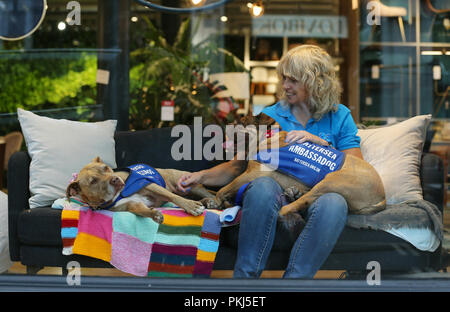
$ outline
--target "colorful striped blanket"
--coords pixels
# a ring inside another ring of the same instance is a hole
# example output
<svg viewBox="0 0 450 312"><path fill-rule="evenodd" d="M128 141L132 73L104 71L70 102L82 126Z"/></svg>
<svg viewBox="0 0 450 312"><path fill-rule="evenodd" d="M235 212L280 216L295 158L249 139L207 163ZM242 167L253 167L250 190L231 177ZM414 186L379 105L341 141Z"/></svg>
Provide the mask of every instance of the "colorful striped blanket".
<svg viewBox="0 0 450 312"><path fill-rule="evenodd" d="M163 224L158 224L151 219L140 217L128 212L113 212L106 210L93 211L81 201L71 197L70 201L62 198L52 206L62 208L61 221L61 234L63 242L63 255L77 254L84 255L100 259L110 263L119 270L138 276L167 277L210 277L219 244L219 237L222 225L219 219L221 212L216 210L207 210L201 215L195 217L186 213L182 209L171 207L160 208L164 216Z"/></svg>

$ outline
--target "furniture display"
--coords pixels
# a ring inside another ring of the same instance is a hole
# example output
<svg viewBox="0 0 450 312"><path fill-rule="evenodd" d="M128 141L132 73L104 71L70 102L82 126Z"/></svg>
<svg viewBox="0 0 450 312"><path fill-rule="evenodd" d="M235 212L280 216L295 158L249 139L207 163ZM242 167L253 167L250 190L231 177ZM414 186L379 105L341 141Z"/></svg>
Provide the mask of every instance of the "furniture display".
<svg viewBox="0 0 450 312"><path fill-rule="evenodd" d="M1 274L8 270L12 266L12 262L10 259L9 249L8 232L8 203L7 196L4 192L0 191L0 274Z"/></svg>
<svg viewBox="0 0 450 312"><path fill-rule="evenodd" d="M17 131L14 131L9 133L4 136L0 137L0 192L3 187L3 181L4 173L7 169L9 160L12 154L20 150L23 140L23 136L21 132Z"/></svg>
<svg viewBox="0 0 450 312"><path fill-rule="evenodd" d="M6 143L0 137L0 163L3 163L5 158ZM2 189L3 185L3 172L4 172L3 168L0 168L0 190Z"/></svg>
<svg viewBox="0 0 450 312"><path fill-rule="evenodd" d="M371 11L376 17L378 23L374 23L372 26L372 36L377 25L380 25L379 19L382 17L388 17L397 18L400 32L403 42L407 41L406 40L405 32L404 30L403 19L407 14L407 9L403 7L389 6L384 4L379 0L369 2L368 7L371 7L373 11Z"/></svg>
<svg viewBox="0 0 450 312"><path fill-rule="evenodd" d="M9 244L11 260L18 261L27 266L27 273L33 274L43 267L48 266L61 267L66 274L66 264L75 259L83 267L110 267L110 264L99 260L79 255L63 256L62 251L61 226L61 210L44 207L29 209L29 201L30 195L29 186L31 158L27 152L21 151L14 154L9 162L8 173ZM351 276L364 275L369 261L379 261L383 274L438 270L442 268L441 246L432 252L419 250L405 240L380 230L358 229L346 226L333 251L321 270L346 270ZM221 162L203 159L195 160L175 160L170 157L172 145L178 139L171 136L172 128L156 128L143 131L115 132L115 151L117 166L122 167L135 163L148 163L157 168L170 168L193 171L209 168ZM425 151L420 166L420 176L424 199L436 205L442 212L444 187L442 159ZM223 228L220 237L220 244L215 261L214 270L232 270L236 257L238 226ZM289 252L298 234L280 228L277 232L274 245L265 270L284 270L289 258ZM203 145L209 138L203 138Z"/></svg>
<svg viewBox="0 0 450 312"><path fill-rule="evenodd" d="M4 165L4 169L7 170L8 162L11 155L20 150L23 142L23 136L21 132L17 131L13 131L13 132L6 134L3 138L3 139L6 144L5 152Z"/></svg>
<svg viewBox="0 0 450 312"><path fill-rule="evenodd" d="M219 85L222 85L226 87L226 90L221 91L215 94L213 98L221 98L232 97L236 101L241 102L242 100L243 104L237 111L238 114L247 115L249 110L250 89L249 74L245 72L226 72L224 73L216 73L209 76L210 81L218 81ZM230 111L230 105L223 105L222 107L220 102L219 105L219 111L223 113L226 116Z"/></svg>

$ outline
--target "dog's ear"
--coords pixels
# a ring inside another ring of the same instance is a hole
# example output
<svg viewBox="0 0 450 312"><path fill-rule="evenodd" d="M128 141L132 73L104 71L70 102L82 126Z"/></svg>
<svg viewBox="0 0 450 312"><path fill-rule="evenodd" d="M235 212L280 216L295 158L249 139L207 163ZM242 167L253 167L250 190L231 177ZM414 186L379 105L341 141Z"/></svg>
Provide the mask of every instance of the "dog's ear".
<svg viewBox="0 0 450 312"><path fill-rule="evenodd" d="M71 196L75 196L81 193L81 189L78 181L75 181L70 183L66 190L66 198L70 198Z"/></svg>
<svg viewBox="0 0 450 312"><path fill-rule="evenodd" d="M268 125L268 126L272 125L276 123L275 119L263 113L259 113L261 114L258 114L259 120L259 124Z"/></svg>
<svg viewBox="0 0 450 312"><path fill-rule="evenodd" d="M247 115L240 118L239 121L235 122L235 125L240 124L246 127L247 125L254 124L254 117L251 115Z"/></svg>
<svg viewBox="0 0 450 312"><path fill-rule="evenodd" d="M256 116L248 115L240 118L238 124L242 124L245 127L249 125L265 125L270 126L276 123L275 119L263 113L260 113Z"/></svg>
<svg viewBox="0 0 450 312"><path fill-rule="evenodd" d="M92 162L96 162L103 163L103 162L99 156L95 157L92 161Z"/></svg>

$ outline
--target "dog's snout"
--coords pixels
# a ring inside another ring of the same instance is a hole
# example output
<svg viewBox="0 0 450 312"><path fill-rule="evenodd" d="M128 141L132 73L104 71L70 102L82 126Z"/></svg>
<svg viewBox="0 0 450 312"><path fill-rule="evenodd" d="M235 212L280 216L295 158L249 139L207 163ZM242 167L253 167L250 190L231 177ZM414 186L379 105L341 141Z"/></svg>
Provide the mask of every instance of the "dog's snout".
<svg viewBox="0 0 450 312"><path fill-rule="evenodd" d="M119 177L115 177L115 176L111 178L110 183L111 185L115 186L123 184L120 178Z"/></svg>

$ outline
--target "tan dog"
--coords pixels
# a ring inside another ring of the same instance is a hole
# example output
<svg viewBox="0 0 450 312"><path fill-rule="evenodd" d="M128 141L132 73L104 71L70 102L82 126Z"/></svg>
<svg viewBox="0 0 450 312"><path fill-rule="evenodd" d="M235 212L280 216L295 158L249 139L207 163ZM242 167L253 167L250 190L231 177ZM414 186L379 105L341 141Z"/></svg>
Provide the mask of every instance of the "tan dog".
<svg viewBox="0 0 450 312"><path fill-rule="evenodd" d="M218 191L214 200L206 199L202 201L206 204L208 208L219 208L230 205L229 202L233 202L238 191L241 186L261 176L267 176L272 178L279 183L283 190L289 190L292 194L292 188L296 189L298 194L293 202L282 207L280 211L280 215L285 215L289 213L298 211L306 208L323 194L333 192L338 193L344 197L347 201L350 213L357 214L369 214L377 212L384 209L386 205L384 188L380 177L375 169L367 162L357 157L350 155L345 155L345 159L340 169L330 173L321 181L311 188L307 186L300 181L283 173L270 169L265 165L253 160L249 160L247 168L244 172L230 183ZM264 149L270 149L271 145L280 148L286 146L285 140L287 132L281 131L264 141L266 144ZM266 125L278 126L274 120L263 116L260 120L263 120ZM244 120L243 125L248 124L248 120ZM250 123L255 120L252 116ZM260 146L257 151L262 151ZM265 134L256 135L260 137Z"/></svg>
<svg viewBox="0 0 450 312"><path fill-rule="evenodd" d="M204 211L204 207L201 202L190 200L175 194L177 191L176 184L181 175L187 172L172 169L155 169L161 176L166 184L166 188L154 183L149 184L130 196L119 200L109 209L113 211L128 211L140 216L149 217L161 224L163 220L163 214L158 210L153 208L159 207L165 202L172 202L194 216L199 215ZM126 181L130 174L128 171L119 171L115 172L98 157L82 169L75 181L71 182L67 188L66 193L67 198L74 196L80 196L82 200L89 204L92 209L99 209L112 204L119 196L124 188ZM191 193L201 198L207 198L213 195L200 185L192 188Z"/></svg>

